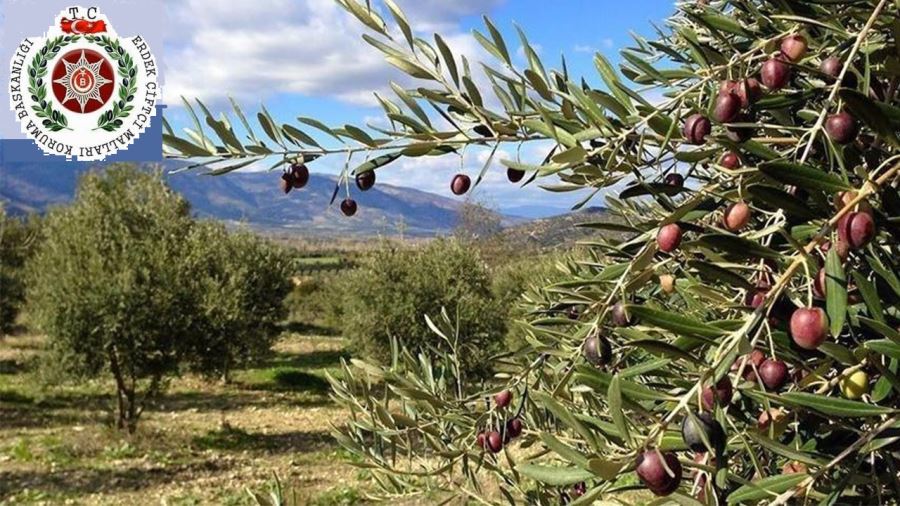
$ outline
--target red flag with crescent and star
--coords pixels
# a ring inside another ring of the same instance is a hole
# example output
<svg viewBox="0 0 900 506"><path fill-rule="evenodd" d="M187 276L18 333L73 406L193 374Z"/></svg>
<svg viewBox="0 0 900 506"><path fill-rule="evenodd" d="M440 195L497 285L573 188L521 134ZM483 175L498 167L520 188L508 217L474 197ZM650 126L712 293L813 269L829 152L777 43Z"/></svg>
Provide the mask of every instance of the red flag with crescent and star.
<svg viewBox="0 0 900 506"><path fill-rule="evenodd" d="M106 25L103 20L91 21L83 19L74 19L62 18L61 23L61 29L64 33L79 34L93 34L106 32Z"/></svg>

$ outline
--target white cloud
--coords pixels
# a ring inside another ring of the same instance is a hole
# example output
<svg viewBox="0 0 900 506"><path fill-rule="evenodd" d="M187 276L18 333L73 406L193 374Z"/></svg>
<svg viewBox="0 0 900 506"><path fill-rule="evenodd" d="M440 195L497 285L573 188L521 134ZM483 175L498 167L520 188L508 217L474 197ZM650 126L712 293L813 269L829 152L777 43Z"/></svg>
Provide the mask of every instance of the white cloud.
<svg viewBox="0 0 900 506"><path fill-rule="evenodd" d="M582 53L595 53L600 51L613 49L615 45L613 39L609 38L603 38L600 42L600 47L595 46L590 44L576 44L573 48L575 52Z"/></svg>
<svg viewBox="0 0 900 506"><path fill-rule="evenodd" d="M219 0L188 0L166 3L170 22L166 40L166 92L168 102L175 103L178 96L196 96L213 101L231 94L243 99L263 99L275 93L289 93L336 98L353 104L374 105L373 91L384 90L391 79L402 80L403 75L385 62L382 53L361 40L364 26L331 0L255 0L251 2L223 2ZM415 27L427 31L440 30L453 48L473 55L474 42L461 42L463 34L458 23L461 16L491 8L503 0L467 0L452 2L441 0L409 0L401 3Z"/></svg>
<svg viewBox="0 0 900 506"><path fill-rule="evenodd" d="M505 0L402 0L397 2L404 10L413 25L422 32L435 31L442 32L449 28L458 29L457 23L460 18L468 15L486 13L496 6L502 4Z"/></svg>

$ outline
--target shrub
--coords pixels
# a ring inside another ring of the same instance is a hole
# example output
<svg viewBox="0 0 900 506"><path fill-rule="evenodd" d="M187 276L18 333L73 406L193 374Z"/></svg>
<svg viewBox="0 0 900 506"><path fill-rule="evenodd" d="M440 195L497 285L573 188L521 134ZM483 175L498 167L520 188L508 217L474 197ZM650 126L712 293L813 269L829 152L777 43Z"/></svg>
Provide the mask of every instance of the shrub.
<svg viewBox="0 0 900 506"><path fill-rule="evenodd" d="M209 376L218 375L227 381L231 369L238 365L258 359L268 353L279 331L277 324L287 315L284 300L291 288L289 260L285 252L248 232L228 232L222 225L208 222L194 224L186 245L196 267L192 274L199 286L195 287L200 312L188 357L194 370Z"/></svg>
<svg viewBox="0 0 900 506"><path fill-rule="evenodd" d="M32 219L30 223L15 217L8 216L0 204L0 336L11 331L14 327L17 317L24 302L25 296L24 264L34 249L34 245L38 241L37 226L37 219Z"/></svg>
<svg viewBox="0 0 900 506"><path fill-rule="evenodd" d="M455 240L439 239L419 248L403 248L387 243L367 258L349 280L344 307L344 333L360 354L385 362L390 358L390 339L395 338L415 352L448 352L447 343L430 331L424 319L426 315L434 319L445 309L452 319L458 322L461 347L464 351L462 368L466 373L483 374L490 370L486 358L500 351L505 330L505 310L493 299L489 275L478 255Z"/></svg>

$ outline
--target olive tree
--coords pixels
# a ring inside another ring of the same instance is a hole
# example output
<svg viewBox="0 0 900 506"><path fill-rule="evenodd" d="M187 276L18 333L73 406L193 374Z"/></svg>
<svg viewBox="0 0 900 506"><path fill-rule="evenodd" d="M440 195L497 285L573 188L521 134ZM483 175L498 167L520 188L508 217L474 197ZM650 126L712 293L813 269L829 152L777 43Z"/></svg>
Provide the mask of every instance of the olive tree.
<svg viewBox="0 0 900 506"><path fill-rule="evenodd" d="M75 201L71 206L51 210L43 225L44 242L29 263L28 298L30 313L41 330L47 333L51 348L74 371L92 375L108 370L115 382L118 412L117 425L132 432L141 413L144 396L158 391L165 376L176 372L184 343L189 339L193 315L197 312L190 265L182 261L191 227L188 203L167 187L160 177L119 165L105 171L88 173L80 180Z"/></svg>
<svg viewBox="0 0 900 506"><path fill-rule="evenodd" d="M342 306L342 327L344 335L358 354L375 362L388 363L392 360L392 341L396 340L415 352L435 351L439 354L455 354L458 358L458 371L467 377L478 379L493 369L489 358L500 351L505 331L505 314L492 292L489 272L477 251L456 239L441 239L420 247L411 248L389 243L383 245L361 263L347 281ZM456 323L453 335L435 335L425 317L439 321L443 312Z"/></svg>
<svg viewBox="0 0 900 506"><path fill-rule="evenodd" d="M201 317L193 334L189 359L194 370L206 375L217 375L228 381L231 368L261 358L269 352L280 330L277 324L286 316L285 298L291 287L288 257L276 247L247 231L228 232L223 225L210 222L196 223L188 238L189 255L196 261L196 267L192 274L200 285L196 290Z"/></svg>
<svg viewBox="0 0 900 506"><path fill-rule="evenodd" d="M246 232L229 233L220 225L193 221L188 203L166 185L160 174L122 164L87 174L80 180L74 204L51 211L42 224L42 243L28 263L28 304L35 323L48 335L53 356L68 372L92 376L108 371L116 386L117 426L133 432L147 399L160 391L167 377L179 373L184 364L205 375L227 377L229 371L268 352L278 330L276 325L284 316L283 300L290 287L287 259L278 248Z"/></svg>
<svg viewBox="0 0 900 506"><path fill-rule="evenodd" d="M564 61L552 70L519 30L526 67L516 66L502 33L489 21L473 35L493 59L477 67L452 51L439 34L427 39L415 33L395 1L336 0L369 29L365 39L416 82L410 87L393 86L395 97L378 96L391 127L331 127L303 116L296 125L278 125L263 109L258 136L235 106L249 139L242 142L228 120L206 119L213 132L191 131L187 139L166 133L169 156L194 158L221 174L250 160L275 155L294 168L333 155L347 160L343 181L382 169L401 157L458 156L527 143L548 147L544 158L500 160L511 182L539 182L550 191L590 190L590 197L602 194L619 220L588 225L618 233L586 245L582 258L566 265L565 280L542 289L521 324L529 348L495 358L504 367L492 386L461 382L454 354L424 358L399 348L387 367L354 360L333 383L336 396L352 413L347 426L335 434L393 496L432 487L478 502L590 503L636 487L673 499L682 504L818 501L827 504L896 503L900 498L895 437L900 418L900 280L898 274L900 139L898 3L887 0L774 1L754 0L685 1L652 40L637 36L616 67L602 53L595 56L597 76L571 76ZM474 178L461 172L449 183L454 194L466 194ZM341 142L333 147L310 135L315 130ZM452 320L434 325L438 333L452 333Z"/></svg>

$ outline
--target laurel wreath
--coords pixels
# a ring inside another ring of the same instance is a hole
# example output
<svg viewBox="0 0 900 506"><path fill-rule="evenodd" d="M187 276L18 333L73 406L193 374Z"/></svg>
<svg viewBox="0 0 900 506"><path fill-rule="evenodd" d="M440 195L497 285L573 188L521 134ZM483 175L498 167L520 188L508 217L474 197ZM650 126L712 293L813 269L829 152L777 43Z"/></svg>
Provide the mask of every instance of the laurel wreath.
<svg viewBox="0 0 900 506"><path fill-rule="evenodd" d="M66 116L61 112L54 109L47 97L47 84L44 79L47 73L47 67L49 60L57 54L62 48L79 40L81 35L67 35L49 39L45 45L38 51L28 69L29 77L29 90L32 100L36 103L32 107L38 117L43 119L42 123L44 127L52 131L57 132L68 128L68 122Z"/></svg>
<svg viewBox="0 0 900 506"><path fill-rule="evenodd" d="M137 89L136 76L137 70L132 58L120 44L118 40L105 36L86 35L85 39L100 46L117 62L118 74L121 79L119 90L119 99L115 101L112 108L99 116L96 129L102 129L109 132L114 131L123 125L123 119L128 117L130 113L134 108L133 103Z"/></svg>

